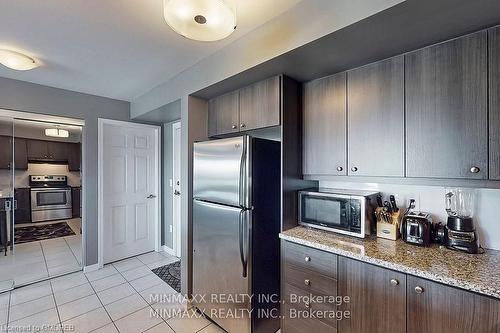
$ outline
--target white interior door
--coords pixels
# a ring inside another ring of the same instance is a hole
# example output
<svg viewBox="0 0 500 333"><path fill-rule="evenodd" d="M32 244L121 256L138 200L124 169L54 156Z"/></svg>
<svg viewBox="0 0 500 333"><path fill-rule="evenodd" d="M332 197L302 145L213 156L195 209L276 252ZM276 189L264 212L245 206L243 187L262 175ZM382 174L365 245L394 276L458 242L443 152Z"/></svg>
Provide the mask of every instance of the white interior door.
<svg viewBox="0 0 500 333"><path fill-rule="evenodd" d="M173 216L174 240L173 244L175 253L177 257L181 257L181 218L180 214L181 210L181 195L182 193L180 184L181 166L181 122L173 123L173 178L174 182L173 191Z"/></svg>
<svg viewBox="0 0 500 333"><path fill-rule="evenodd" d="M102 244L102 260L104 264L157 249L157 242L159 214L159 201L158 197L160 180L159 173L159 127L153 126L104 120L100 120L100 146L102 150L100 157L102 179L100 179L101 206Z"/></svg>

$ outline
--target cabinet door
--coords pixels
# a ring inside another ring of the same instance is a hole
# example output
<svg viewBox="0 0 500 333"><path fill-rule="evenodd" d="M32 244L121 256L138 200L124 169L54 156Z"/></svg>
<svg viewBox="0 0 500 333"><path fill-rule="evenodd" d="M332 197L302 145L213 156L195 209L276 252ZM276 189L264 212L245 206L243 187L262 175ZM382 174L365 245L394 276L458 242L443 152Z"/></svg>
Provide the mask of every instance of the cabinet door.
<svg viewBox="0 0 500 333"><path fill-rule="evenodd" d="M209 137L210 136L239 132L239 91L235 91L214 98L209 101L208 126Z"/></svg>
<svg viewBox="0 0 500 333"><path fill-rule="evenodd" d="M406 56L406 99L407 177L459 178L486 179L488 175L487 102L487 33L483 31L413 52Z"/></svg>
<svg viewBox="0 0 500 333"><path fill-rule="evenodd" d="M81 208L80 210L81 204L81 188L79 187L73 187L72 190L72 212L73 218L77 217L81 217Z"/></svg>
<svg viewBox="0 0 500 333"><path fill-rule="evenodd" d="M431 333L459 333L482 332L500 332L500 301L479 295L412 276L408 276L408 301L407 305L408 321L408 333L418 333L422 332ZM417 293L416 288L420 288Z"/></svg>
<svg viewBox="0 0 500 333"><path fill-rule="evenodd" d="M489 112L489 178L495 180L500 180L500 28L496 27L489 30Z"/></svg>
<svg viewBox="0 0 500 333"><path fill-rule="evenodd" d="M28 159L31 160L44 160L49 159L49 157L47 141L35 140L27 140L27 147Z"/></svg>
<svg viewBox="0 0 500 333"><path fill-rule="evenodd" d="M303 94L303 126L304 130L303 135L304 139L303 164L305 174L330 175L346 175L346 73L342 73L309 82L304 85Z"/></svg>
<svg viewBox="0 0 500 333"><path fill-rule="evenodd" d="M349 174L363 176L387 176L404 177L404 59L402 55L349 71L347 75L348 89L348 140Z"/></svg>
<svg viewBox="0 0 500 333"><path fill-rule="evenodd" d="M66 147L68 156L68 170L71 171L80 171L81 167L81 144L79 143L71 143L66 145L68 146Z"/></svg>
<svg viewBox="0 0 500 333"><path fill-rule="evenodd" d="M15 138L14 141L14 149L15 169L18 170L27 170L28 168L27 146L26 139L20 138Z"/></svg>
<svg viewBox="0 0 500 333"><path fill-rule="evenodd" d="M240 98L239 102L240 108L240 130L250 130L272 126L276 126L280 124L280 77L276 76L256 83L244 88L240 89Z"/></svg>
<svg viewBox="0 0 500 333"><path fill-rule="evenodd" d="M344 311L349 310L351 314L351 319L344 319L339 322L339 332L348 333L367 333L406 332L406 275L404 274L357 261L343 257L339 257L338 264L339 277L338 282L338 296L350 296L350 302L342 304L340 308Z"/></svg>
<svg viewBox="0 0 500 333"><path fill-rule="evenodd" d="M14 198L16 201L17 207L14 213L14 219L15 224L26 223L31 223L31 216L30 193L30 188L16 188L14 191Z"/></svg>
<svg viewBox="0 0 500 333"><path fill-rule="evenodd" d="M10 169L12 164L12 144L11 137L7 136L0 136L0 169Z"/></svg>
<svg viewBox="0 0 500 333"><path fill-rule="evenodd" d="M56 161L67 161L68 159L67 146L69 144L62 142L55 142L51 141L47 143L48 147L48 151L49 159Z"/></svg>

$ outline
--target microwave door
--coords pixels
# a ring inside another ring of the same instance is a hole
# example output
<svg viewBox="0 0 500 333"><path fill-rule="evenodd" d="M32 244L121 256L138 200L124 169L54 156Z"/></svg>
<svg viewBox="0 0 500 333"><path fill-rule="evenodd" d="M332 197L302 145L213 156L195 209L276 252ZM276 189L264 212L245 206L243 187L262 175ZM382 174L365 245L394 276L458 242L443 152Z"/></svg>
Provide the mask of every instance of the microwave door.
<svg viewBox="0 0 500 333"><path fill-rule="evenodd" d="M334 198L327 196L320 196L312 194L310 195L305 195L301 201L301 221L306 224L315 225L325 228L331 228L341 230L350 231L350 198Z"/></svg>
<svg viewBox="0 0 500 333"><path fill-rule="evenodd" d="M247 135L233 138L215 140L196 143L194 144L193 167L193 197L198 200L238 207L246 207L250 205L245 199L248 195L246 189L249 182L248 170L249 158L248 151L249 139Z"/></svg>

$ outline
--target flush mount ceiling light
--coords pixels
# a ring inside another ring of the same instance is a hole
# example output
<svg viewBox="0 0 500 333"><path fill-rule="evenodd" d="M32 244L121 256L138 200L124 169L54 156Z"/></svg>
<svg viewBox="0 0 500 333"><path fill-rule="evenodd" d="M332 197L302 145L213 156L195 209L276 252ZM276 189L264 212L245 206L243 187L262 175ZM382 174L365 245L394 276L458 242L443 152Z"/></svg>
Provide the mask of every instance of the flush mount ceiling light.
<svg viewBox="0 0 500 333"><path fill-rule="evenodd" d="M228 37L236 28L236 17L235 12L228 3L222 0L164 0L164 17L168 25L175 31L181 35L190 39L201 41L215 41Z"/></svg>
<svg viewBox="0 0 500 333"><path fill-rule="evenodd" d="M54 137L67 138L69 137L69 133L67 130L56 128L47 128L49 129L45 129L45 135L47 136Z"/></svg>
<svg viewBox="0 0 500 333"><path fill-rule="evenodd" d="M24 71L33 69L39 66L36 60L28 56L18 52L10 50L4 49L0 49L0 64L12 69Z"/></svg>

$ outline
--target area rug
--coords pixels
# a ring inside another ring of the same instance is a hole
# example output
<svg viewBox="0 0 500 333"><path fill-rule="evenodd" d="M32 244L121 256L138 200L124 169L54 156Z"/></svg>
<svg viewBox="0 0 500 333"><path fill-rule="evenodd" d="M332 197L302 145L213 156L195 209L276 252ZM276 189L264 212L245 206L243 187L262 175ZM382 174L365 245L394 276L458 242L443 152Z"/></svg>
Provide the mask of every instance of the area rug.
<svg viewBox="0 0 500 333"><path fill-rule="evenodd" d="M153 269L152 272L154 273L169 285L175 290L180 293L181 291L181 270L180 266L181 262L177 261L170 264Z"/></svg>
<svg viewBox="0 0 500 333"><path fill-rule="evenodd" d="M49 239L75 235L75 234L68 224L65 222L59 222L57 223L47 224L36 226L20 227L16 227L14 233L14 238L15 244L19 244L24 243Z"/></svg>

